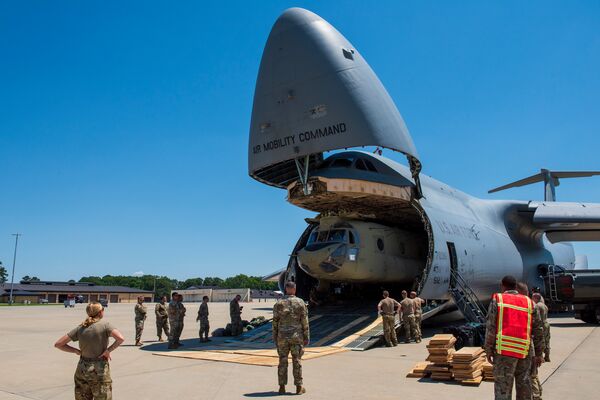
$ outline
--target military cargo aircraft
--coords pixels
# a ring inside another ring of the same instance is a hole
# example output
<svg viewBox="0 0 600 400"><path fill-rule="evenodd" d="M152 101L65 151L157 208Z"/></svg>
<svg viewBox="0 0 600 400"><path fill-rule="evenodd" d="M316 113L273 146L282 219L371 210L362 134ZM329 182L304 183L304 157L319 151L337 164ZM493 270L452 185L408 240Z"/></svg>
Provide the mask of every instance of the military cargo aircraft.
<svg viewBox="0 0 600 400"><path fill-rule="evenodd" d="M509 273L533 286L543 287L540 267L546 265L575 266L575 256L571 241L600 241L600 204L566 203L556 202L554 189L559 179L600 174L596 172L558 172L546 171L497 189L545 181L546 201L483 200L469 195L423 174L419 155L403 119L385 88L357 49L332 26L316 14L298 7L284 12L274 24L264 49L256 84L250 130L248 161L249 175L259 182L286 190L290 204L318 213L316 218L307 219L308 226L294 247L287 268L280 274L280 284L289 279L298 282L300 296L308 296L312 290L327 292L396 286L415 289L426 299L450 300L449 291L456 283L452 276L459 274L480 300L488 300L503 276ZM363 151L368 147L398 151L407 157L408 167L372 151Z"/></svg>

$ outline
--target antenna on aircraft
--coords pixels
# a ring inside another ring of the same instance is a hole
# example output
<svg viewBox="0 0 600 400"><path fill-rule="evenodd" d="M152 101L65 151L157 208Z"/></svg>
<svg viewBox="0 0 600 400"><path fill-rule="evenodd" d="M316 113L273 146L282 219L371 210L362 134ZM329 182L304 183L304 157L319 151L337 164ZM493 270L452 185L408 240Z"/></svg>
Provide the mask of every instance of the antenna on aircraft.
<svg viewBox="0 0 600 400"><path fill-rule="evenodd" d="M560 183L559 178L591 177L591 176L600 175L600 171L552 171L545 169L541 169L539 173L517 181L489 190L488 193L492 193L515 187L519 187L539 182L544 182L544 201L556 201L555 187L559 186Z"/></svg>

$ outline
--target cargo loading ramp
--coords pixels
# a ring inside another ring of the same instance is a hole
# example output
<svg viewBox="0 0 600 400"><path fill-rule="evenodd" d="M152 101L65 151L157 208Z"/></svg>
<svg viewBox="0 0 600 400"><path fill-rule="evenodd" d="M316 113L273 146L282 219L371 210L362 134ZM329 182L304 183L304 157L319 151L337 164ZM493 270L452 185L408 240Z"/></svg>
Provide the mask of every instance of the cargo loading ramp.
<svg viewBox="0 0 600 400"><path fill-rule="evenodd" d="M350 348L346 346L357 336L372 330L381 325L381 321L373 307L338 305L333 305L318 308L309 312L309 321L311 341L307 348L327 346L342 348ZM275 346L272 336L272 323L270 322L258 328L247 332L238 337L229 339L228 343L253 344L259 344Z"/></svg>

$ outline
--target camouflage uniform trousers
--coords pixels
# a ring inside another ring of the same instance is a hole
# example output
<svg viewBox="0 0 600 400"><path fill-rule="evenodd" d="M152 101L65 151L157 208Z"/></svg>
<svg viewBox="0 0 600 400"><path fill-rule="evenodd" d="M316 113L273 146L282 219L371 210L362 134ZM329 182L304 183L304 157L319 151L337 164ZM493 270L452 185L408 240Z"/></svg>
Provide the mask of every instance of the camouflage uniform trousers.
<svg viewBox="0 0 600 400"><path fill-rule="evenodd" d="M422 313L420 312L416 312L415 315L415 320L417 337L418 339L422 339L421 325L422 321Z"/></svg>
<svg viewBox="0 0 600 400"><path fill-rule="evenodd" d="M232 316L231 319L231 326L232 336L238 336L243 332L242 321L241 316Z"/></svg>
<svg viewBox="0 0 600 400"><path fill-rule="evenodd" d="M296 340L278 339L277 342L277 349L279 357L278 374L278 379L279 385L286 385L288 380L288 356L291 352L294 380L294 385L299 386L303 386L301 359L304 353L304 346Z"/></svg>
<svg viewBox="0 0 600 400"><path fill-rule="evenodd" d="M178 343L181 336L182 332L184 328L184 321L182 320L180 320L177 325L177 339Z"/></svg>
<svg viewBox="0 0 600 400"><path fill-rule="evenodd" d="M405 332L405 339L407 342L411 340L411 338L415 338L415 340L418 336L417 332L415 316L413 315L409 315L407 316L403 316L403 324Z"/></svg>
<svg viewBox="0 0 600 400"><path fill-rule="evenodd" d="M531 364L531 370L532 392L532 400L542 400L542 386L540 380L539 382L538 368L534 361Z"/></svg>
<svg viewBox="0 0 600 400"><path fill-rule="evenodd" d="M550 326L548 322L547 321L544 325L544 335L545 349L544 354L546 359L549 359L550 355L550 341L551 337L550 330Z"/></svg>
<svg viewBox="0 0 600 400"><path fill-rule="evenodd" d="M163 330L167 338L169 338L170 334L169 327L168 318L158 318L157 316L156 320L157 336L162 337Z"/></svg>
<svg viewBox="0 0 600 400"><path fill-rule="evenodd" d="M144 327L144 319L140 319L136 318L135 321L135 333L136 331L135 338L136 342L142 341L141 340L142 334Z"/></svg>
<svg viewBox="0 0 600 400"><path fill-rule="evenodd" d="M112 380L110 374L109 362L102 360L89 360L81 358L78 364L74 375L75 389L75 400L112 400Z"/></svg>
<svg viewBox="0 0 600 400"><path fill-rule="evenodd" d="M519 359L512 357L494 354L493 373L495 380L494 386L495 400L512 400L512 393L513 383L515 384L516 392L516 400L528 400L532 398L531 370L532 358L530 355L524 359Z"/></svg>
<svg viewBox="0 0 600 400"><path fill-rule="evenodd" d="M210 327L209 326L209 322L208 318L200 318L199 333L200 338L208 338L209 331Z"/></svg>
<svg viewBox="0 0 600 400"><path fill-rule="evenodd" d="M170 334L168 338L169 338L169 345L171 345L175 344L179 342L179 324L177 320L171 320L170 323Z"/></svg>
<svg viewBox="0 0 600 400"><path fill-rule="evenodd" d="M383 328L385 341L388 346L397 345L398 343L397 337L395 329L395 315L384 314L382 315L383 323Z"/></svg>

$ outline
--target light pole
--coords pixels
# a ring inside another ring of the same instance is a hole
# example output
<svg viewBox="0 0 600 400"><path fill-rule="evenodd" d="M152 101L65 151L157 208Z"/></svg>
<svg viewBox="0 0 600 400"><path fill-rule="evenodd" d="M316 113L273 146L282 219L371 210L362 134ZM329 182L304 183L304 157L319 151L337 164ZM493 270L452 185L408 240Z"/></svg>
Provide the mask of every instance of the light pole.
<svg viewBox="0 0 600 400"><path fill-rule="evenodd" d="M156 278L157 280L156 276L153 276L154 280L153 291L153 301L156 301L157 300L156 289Z"/></svg>
<svg viewBox="0 0 600 400"><path fill-rule="evenodd" d="M17 253L18 242L19 236L23 235L19 233L14 233L16 234L11 234L16 237L15 238L15 244L13 262L11 278L11 288L10 292L9 305L13 305L13 300L14 280L15 269Z"/></svg>

